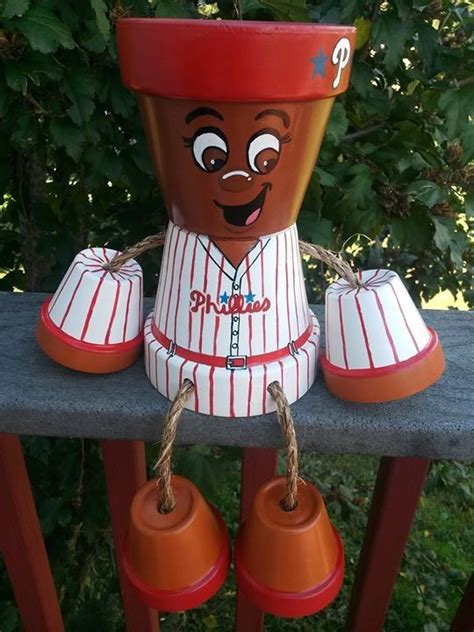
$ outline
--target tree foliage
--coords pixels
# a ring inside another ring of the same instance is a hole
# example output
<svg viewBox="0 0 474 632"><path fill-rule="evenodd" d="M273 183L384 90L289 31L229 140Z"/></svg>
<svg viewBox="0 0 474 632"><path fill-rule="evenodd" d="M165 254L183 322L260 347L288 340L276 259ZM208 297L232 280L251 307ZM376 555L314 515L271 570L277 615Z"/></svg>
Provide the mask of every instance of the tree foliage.
<svg viewBox="0 0 474 632"><path fill-rule="evenodd" d="M467 2L412 0L334 2L330 0L221 0L212 4L182 0L83 0L76 2L57 0L7 0L0 4L0 146L0 185L5 195L0 210L0 267L6 273L0 281L0 289L54 290L76 251L86 245L109 244L120 249L154 231L165 222L165 212L152 171L134 96L121 85L114 33L115 19L125 15L317 21L357 25L358 33L350 91L336 102L299 222L302 236L338 250L344 246L356 265L389 265L403 274L416 300L430 297L442 289L462 292L471 306L474 300L471 284L473 257L471 243L474 206L473 179L474 134L469 119L474 101L472 27ZM147 292L154 290L159 262L159 252L144 258ZM319 271L310 267L308 277L312 298L319 298ZM371 237L371 242L353 236L359 232Z"/></svg>

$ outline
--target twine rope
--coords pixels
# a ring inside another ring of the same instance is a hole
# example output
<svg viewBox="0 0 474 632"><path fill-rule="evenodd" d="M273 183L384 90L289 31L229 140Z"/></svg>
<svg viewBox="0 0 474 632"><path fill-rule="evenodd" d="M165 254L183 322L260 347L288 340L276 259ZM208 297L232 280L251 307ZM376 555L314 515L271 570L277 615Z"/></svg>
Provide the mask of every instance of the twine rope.
<svg viewBox="0 0 474 632"><path fill-rule="evenodd" d="M317 259L321 261L347 281L354 290L365 285L346 261L340 255L321 246L300 240L299 247L301 253ZM163 245L165 243L166 231L164 230L156 234L147 236L139 242L128 248L122 253L115 255L111 261L103 266L104 270L113 272L118 270L128 261L139 256L147 251Z"/></svg>
<svg viewBox="0 0 474 632"><path fill-rule="evenodd" d="M175 441L177 428L182 412L189 398L194 391L194 385L189 379L185 379L176 394L172 402L165 420L159 458L153 466L153 470L158 470L157 483L158 497L157 508L160 513L166 514L172 511L175 505L175 500L172 488L171 481L172 472L171 465L173 446Z"/></svg>
<svg viewBox="0 0 474 632"><path fill-rule="evenodd" d="M286 467L286 492L280 503L281 508L285 511L291 511L295 509L298 503L297 495L298 473L298 449L295 431L294 422L289 404L285 394L281 386L278 381L273 381L267 388L276 406L277 416L282 432L287 454Z"/></svg>
<svg viewBox="0 0 474 632"><path fill-rule="evenodd" d="M115 255L111 261L103 266L104 270L111 271L111 272L118 271L127 261L140 255L147 251L155 248L164 244L165 241L166 231L163 230L156 234L147 236L139 242L128 248L122 253Z"/></svg>
<svg viewBox="0 0 474 632"><path fill-rule="evenodd" d="M348 263L338 254L322 247L318 245L300 240L299 243L300 252L320 260L332 269L349 283L353 289L365 286L363 282L352 269Z"/></svg>

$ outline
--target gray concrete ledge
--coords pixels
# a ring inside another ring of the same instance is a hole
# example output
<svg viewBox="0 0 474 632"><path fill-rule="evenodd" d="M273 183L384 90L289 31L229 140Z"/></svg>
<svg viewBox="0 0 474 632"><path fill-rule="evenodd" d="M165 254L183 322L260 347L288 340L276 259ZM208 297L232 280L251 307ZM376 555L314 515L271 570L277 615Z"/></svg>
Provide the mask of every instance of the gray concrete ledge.
<svg viewBox="0 0 474 632"><path fill-rule="evenodd" d="M0 293L0 432L36 435L99 438L159 440L168 403L149 384L141 361L122 373L104 376L79 374L56 365L41 353L35 342L34 331L40 305L46 295ZM451 311L427 311L423 312L426 321L438 331L447 357L447 370L442 379L428 390L408 399L387 404L367 405L345 403L329 395L320 376L309 393L293 406L300 448L329 453L364 453L393 456L413 456L465 460L474 460L474 387L472 357L474 330L474 313ZM279 427L273 415L236 419L214 418L185 411L178 432L179 443L243 446L281 447ZM323 307L317 305L315 311L323 325ZM152 309L152 301L148 300L145 307Z"/></svg>

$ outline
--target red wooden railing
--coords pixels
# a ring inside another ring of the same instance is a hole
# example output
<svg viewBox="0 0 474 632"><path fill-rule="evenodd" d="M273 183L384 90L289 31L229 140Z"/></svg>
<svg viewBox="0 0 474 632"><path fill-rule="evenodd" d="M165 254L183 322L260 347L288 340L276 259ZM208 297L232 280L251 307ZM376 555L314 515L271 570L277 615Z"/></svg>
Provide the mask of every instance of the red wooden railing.
<svg viewBox="0 0 474 632"><path fill-rule="evenodd" d="M347 617L346 629L352 632L377 632L382 630L401 560L429 465L429 459L383 457L381 461ZM0 546L11 581L25 632L59 632L64 629L55 588L39 525L20 443L17 435L0 435ZM146 479L143 442L105 440L102 445L111 521L115 545L127 632L158 632L158 616L136 600L124 575L120 553L127 528L129 507L133 495ZM251 502L260 484L275 473L277 450L247 447L244 451L241 492L241 520L245 519ZM474 632L474 581L472 577L451 626L451 632ZM257 632L263 629L263 614L238 594L237 599L236 628L238 632Z"/></svg>

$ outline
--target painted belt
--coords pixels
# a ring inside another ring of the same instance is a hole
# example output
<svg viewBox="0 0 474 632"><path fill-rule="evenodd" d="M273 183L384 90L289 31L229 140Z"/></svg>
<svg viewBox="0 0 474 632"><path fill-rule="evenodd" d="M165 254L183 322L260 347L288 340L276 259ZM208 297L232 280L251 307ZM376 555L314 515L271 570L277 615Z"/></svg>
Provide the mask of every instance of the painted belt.
<svg viewBox="0 0 474 632"><path fill-rule="evenodd" d="M152 332L155 338L168 352L170 356L176 355L186 360L205 365L232 370L243 370L250 366L262 365L290 356L294 356L299 352L299 348L303 346L309 338L314 325L310 322L307 329L295 340L290 342L284 347L271 352L252 356L240 355L216 356L192 351L178 345L159 330L153 322L152 325Z"/></svg>

